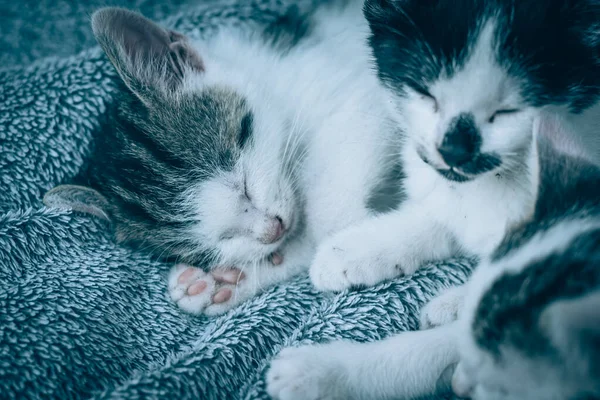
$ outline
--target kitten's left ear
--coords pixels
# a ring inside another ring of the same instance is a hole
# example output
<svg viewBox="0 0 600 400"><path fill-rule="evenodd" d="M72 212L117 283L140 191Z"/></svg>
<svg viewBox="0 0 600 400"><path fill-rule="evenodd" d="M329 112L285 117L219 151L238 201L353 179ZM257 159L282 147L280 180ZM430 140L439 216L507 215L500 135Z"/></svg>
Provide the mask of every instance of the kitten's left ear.
<svg viewBox="0 0 600 400"><path fill-rule="evenodd" d="M595 290L588 294L575 299L560 300L548 307L543 313L541 319L542 323L547 330L549 335L554 341L556 345L564 351L568 352L580 346L587 348L586 344L598 343L600 339L600 290ZM600 352L595 354L600 357Z"/></svg>
<svg viewBox="0 0 600 400"><path fill-rule="evenodd" d="M186 73L202 72L204 67L201 57L191 45L184 35L164 28L139 14L125 9L108 7L98 10L92 16L92 29L97 40L129 89L147 104L153 101L156 94L163 95L175 91L184 79Z"/></svg>

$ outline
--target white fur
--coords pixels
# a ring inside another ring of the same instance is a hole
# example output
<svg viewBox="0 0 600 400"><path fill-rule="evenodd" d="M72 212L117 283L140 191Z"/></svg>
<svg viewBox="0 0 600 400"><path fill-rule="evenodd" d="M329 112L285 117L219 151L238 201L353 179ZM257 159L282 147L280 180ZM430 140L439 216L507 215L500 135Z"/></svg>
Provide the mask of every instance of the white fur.
<svg viewBox="0 0 600 400"><path fill-rule="evenodd" d="M247 281L259 280L261 285L274 283L285 276L274 272L276 268L286 268L296 271L303 262L307 268L314 251L314 245L326 236L368 216L366 200L397 151L394 143L393 128L386 116L388 108L383 91L371 67L366 39L368 28L362 16L360 7L356 4L348 7L344 13L333 15L323 11L322 19L311 39L284 55L266 45L260 39L244 37L226 30L210 41L194 44L205 66L204 73L188 75L185 82L186 91L199 91L219 87L234 91L246 99L254 115L254 129L253 136L233 171L220 173L186 192L187 201L199 222L191 233L199 245L216 252L218 263L243 268L248 276L258 273L260 277L247 276ZM288 230L282 239L274 243L265 243L262 239L272 231L276 217L280 217ZM304 258L289 260L288 249L298 237L304 235ZM283 255L284 265L273 268L263 260L275 250ZM246 298L261 288L248 282L238 298ZM265 267L253 268L257 263Z"/></svg>
<svg viewBox="0 0 600 400"><path fill-rule="evenodd" d="M400 113L398 120L406 126L407 136L401 155L406 176L404 183L408 200L396 211L363 221L326 240L319 246L310 274L315 286L323 290L341 290L356 284L373 284L400 274L410 274L426 262L441 259L463 252L473 255L485 255L495 248L509 227L521 221L532 213L536 196L537 180L537 155L532 132L536 111L524 108L513 94L512 83L494 62L489 50L493 24L489 23L482 33L472 57L461 70L449 79L442 78L432 86L432 94L436 97L437 107L433 107L430 99L421 99L415 94L395 100ZM450 182L435 170L446 167L437 150L451 120L462 112L472 112L482 133L482 152L495 152L503 158L503 166L463 183ZM498 116L493 124L488 121L497 109L522 108L518 114ZM424 151L431 165L426 164L418 154Z"/></svg>
<svg viewBox="0 0 600 400"><path fill-rule="evenodd" d="M421 329L429 329L434 327L448 324L457 319L462 311L464 300L467 290L467 285L459 285L461 286L452 287L443 292L423 307L421 311L420 326Z"/></svg>
<svg viewBox="0 0 600 400"><path fill-rule="evenodd" d="M281 400L330 400L399 399L420 397L434 392L438 383L438 379L447 366L458 361L458 355L455 343L456 323L429 331L408 332L378 342L363 344L340 341L327 344L286 349L274 360L267 376L268 393L274 398Z"/></svg>
<svg viewBox="0 0 600 400"><path fill-rule="evenodd" d="M308 399L386 399L409 398L429 395L448 384L442 376L444 371L460 361L454 373L452 385L456 393L482 400L553 399L564 399L583 388L566 385L559 370L506 350L504 363L498 364L486 353L481 351L474 342L471 333L472 319L480 299L498 276L508 271L517 273L536 259L563 249L574 236L599 225L576 221L562 224L545 233L540 234L512 255L494 264L485 262L480 265L469 284L469 291L459 321L424 331L405 332L385 340L368 344L340 342L284 350L273 362L267 377L269 395L281 400ZM556 343L568 341L569 337L563 336L565 323L581 324L581 318L572 315L588 315L597 320L597 308L600 304L600 293L593 293L577 303L578 314L561 312L556 306L551 310L548 324L556 328L549 330ZM574 377L584 366L576 364L577 357L567 354L565 359L573 363ZM565 307L571 311L573 305L559 303L558 308ZM588 319L585 326L594 326ZM450 291L452 297L459 293Z"/></svg>
<svg viewBox="0 0 600 400"><path fill-rule="evenodd" d="M341 290L356 284L373 284L402 273L409 274L428 261L441 259L464 252L484 258L496 247L510 227L526 219L533 213L539 179L537 153L534 131L539 110L524 108L516 94L514 84L493 61L491 54L492 20L483 30L473 55L464 68L449 79L443 78L431 88L435 100L415 94L396 99L394 106L406 128L407 136L402 153L407 201L396 211L365 220L325 240L320 246L309 274L317 287L326 290ZM423 310L423 327L446 323L458 315L463 321L420 332L407 332L380 342L366 345L341 342L284 351L273 363L267 377L269 392L275 399L373 399L413 397L432 394L443 371L459 359L458 337L465 337L469 316L462 317L461 309L467 288L463 287L448 292ZM502 157L503 165L468 182L458 183L446 180L434 169L447 167L436 150L453 117L464 112L473 113L482 135L482 152L493 151ZM521 110L514 114L500 115L491 123L490 118L496 111L509 108ZM431 165L423 161L418 152L425 152ZM483 287L476 279L468 285ZM464 375L462 362L457 376ZM522 265L527 260L519 260L513 265Z"/></svg>
<svg viewBox="0 0 600 400"><path fill-rule="evenodd" d="M562 370L545 365L538 360L529 359L509 349L503 349L504 362L500 364L494 361L490 355L480 350L471 334L471 328L477 307L481 299L498 277L507 272L518 273L536 260L565 249L574 237L592 228L599 226L597 222L593 223L578 220L564 222L545 232L539 234L518 250L496 263L482 262L473 275L469 284L469 290L459 323L460 334L458 334L461 358L460 367L453 380L454 390L472 395L475 399L560 399L569 398L578 388L570 387L560 374ZM565 329L564 325L548 330L551 336L559 337Z"/></svg>

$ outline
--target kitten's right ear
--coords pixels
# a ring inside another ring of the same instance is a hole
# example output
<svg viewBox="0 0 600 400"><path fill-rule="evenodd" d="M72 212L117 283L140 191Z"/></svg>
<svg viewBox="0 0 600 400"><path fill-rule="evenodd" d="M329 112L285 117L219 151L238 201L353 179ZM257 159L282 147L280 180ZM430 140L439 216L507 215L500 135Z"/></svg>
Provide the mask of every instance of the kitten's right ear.
<svg viewBox="0 0 600 400"><path fill-rule="evenodd" d="M415 7L428 6L433 0L425 1L427 0L366 0L363 7L363 13L373 33L379 32L388 33L386 32L397 33L398 24L414 29L416 29L413 21L409 19L406 9L410 7Z"/></svg>
<svg viewBox="0 0 600 400"><path fill-rule="evenodd" d="M576 299L559 300L547 308L542 314L540 319L544 327L548 330L547 334L553 339L555 345L566 353L572 352L576 348L589 349L588 356L600 357L600 348L593 351L594 345L590 346L586 345L600 342L600 290L595 290L588 294Z"/></svg>
<svg viewBox="0 0 600 400"><path fill-rule="evenodd" d="M68 209L93 215L101 218L107 221L110 221L107 211L108 202L105 197L93 189L82 186L72 185L60 185L48 191L44 196L43 202L47 207L51 208Z"/></svg>
<svg viewBox="0 0 600 400"><path fill-rule="evenodd" d="M386 25L390 19L396 11L396 5L394 0L366 0L363 6L364 15L372 27L374 26Z"/></svg>
<svg viewBox="0 0 600 400"><path fill-rule="evenodd" d="M578 129L574 126L563 116L549 112L542 112L534 121L534 125L533 130L539 147L550 146L557 152L576 158L582 158L597 163L600 155L595 154L600 147L600 138L597 138L593 135L586 135L585 129Z"/></svg>
<svg viewBox="0 0 600 400"><path fill-rule="evenodd" d="M92 27L95 37L114 66L124 82L134 94L147 104L153 101L156 95L163 96L176 90L183 80L186 73L202 72L204 68L201 57L191 45L185 36L179 33L162 28L157 24L137 13L119 8L108 7L96 11L92 16Z"/></svg>

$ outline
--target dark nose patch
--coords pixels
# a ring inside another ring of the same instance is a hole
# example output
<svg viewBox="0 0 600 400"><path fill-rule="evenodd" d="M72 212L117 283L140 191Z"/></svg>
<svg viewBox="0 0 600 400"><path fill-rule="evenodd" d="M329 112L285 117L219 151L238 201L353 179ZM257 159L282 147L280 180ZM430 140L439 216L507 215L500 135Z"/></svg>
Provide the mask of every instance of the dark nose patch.
<svg viewBox="0 0 600 400"><path fill-rule="evenodd" d="M462 113L457 116L450 122L448 130L445 134L442 142L438 150L445 162L452 167L457 167L471 161L479 150L481 142L480 132L476 126L473 115L469 113Z"/></svg>

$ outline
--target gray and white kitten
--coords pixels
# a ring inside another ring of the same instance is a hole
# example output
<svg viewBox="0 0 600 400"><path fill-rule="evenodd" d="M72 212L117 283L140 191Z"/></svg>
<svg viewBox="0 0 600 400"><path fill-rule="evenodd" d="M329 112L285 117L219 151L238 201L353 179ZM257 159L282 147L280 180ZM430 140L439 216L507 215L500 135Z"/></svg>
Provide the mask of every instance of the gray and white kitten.
<svg viewBox="0 0 600 400"><path fill-rule="evenodd" d="M298 273L309 264L316 241L369 215L368 203L395 153L392 125L387 122L382 90L370 63L366 40L368 29L357 4L346 7L326 8L309 18L286 21L274 35L251 34L224 26L212 40L192 41L178 33L163 28L136 13L112 7L98 11L91 17L94 34L118 73L123 84L107 127L99 139L90 182L104 200L90 202L85 190L79 192L86 200L83 210L108 215L114 224L117 239L180 261L168 277L171 296L185 311L212 314L223 312L267 286ZM61 188L47 196L47 203L65 193ZM209 273L187 265L208 266Z"/></svg>

